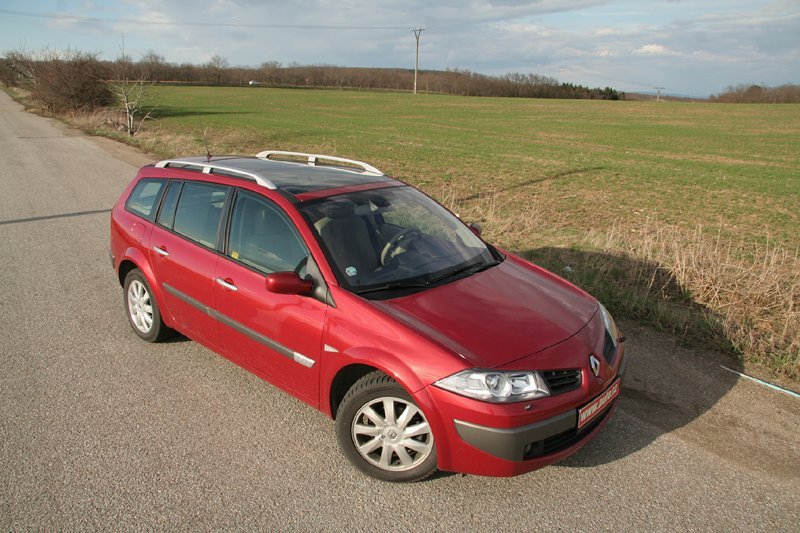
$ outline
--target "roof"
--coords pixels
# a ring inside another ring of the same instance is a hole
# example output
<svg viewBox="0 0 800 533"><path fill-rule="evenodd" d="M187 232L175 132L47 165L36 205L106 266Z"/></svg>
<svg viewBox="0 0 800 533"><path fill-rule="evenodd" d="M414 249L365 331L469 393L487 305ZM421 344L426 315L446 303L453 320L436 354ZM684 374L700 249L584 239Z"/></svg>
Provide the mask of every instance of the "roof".
<svg viewBox="0 0 800 533"><path fill-rule="evenodd" d="M290 152L266 151L253 156L234 156L192 157L166 160L158 162L155 166L161 168L179 168L249 180L270 189L277 189L296 196L302 194L340 188L395 181L372 166L363 162L331 156Z"/></svg>

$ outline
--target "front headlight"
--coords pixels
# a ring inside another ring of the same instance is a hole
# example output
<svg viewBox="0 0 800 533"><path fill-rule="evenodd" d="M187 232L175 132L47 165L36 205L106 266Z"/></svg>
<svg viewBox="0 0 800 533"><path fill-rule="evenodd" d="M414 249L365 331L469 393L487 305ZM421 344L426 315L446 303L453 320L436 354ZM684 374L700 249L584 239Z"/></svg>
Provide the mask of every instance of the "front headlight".
<svg viewBox="0 0 800 533"><path fill-rule="evenodd" d="M549 396L550 392L543 378L537 371L519 371L513 372L475 369L468 369L437 381L435 385L443 389L468 397L484 401L497 403L522 401Z"/></svg>
<svg viewBox="0 0 800 533"><path fill-rule="evenodd" d="M599 307L604 324L606 330L612 341L614 347L617 348L618 340L620 336L617 327L613 318L608 311L602 304L598 302Z"/></svg>

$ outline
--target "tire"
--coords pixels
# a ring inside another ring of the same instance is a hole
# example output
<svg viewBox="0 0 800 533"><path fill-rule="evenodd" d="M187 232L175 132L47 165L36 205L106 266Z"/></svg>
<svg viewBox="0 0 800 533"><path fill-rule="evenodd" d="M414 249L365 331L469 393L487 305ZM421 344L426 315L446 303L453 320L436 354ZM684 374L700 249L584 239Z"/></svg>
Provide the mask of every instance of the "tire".
<svg viewBox="0 0 800 533"><path fill-rule="evenodd" d="M124 308L129 321L135 333L142 339L148 342L160 342L166 340L173 334L172 330L163 324L158 306L151 289L147 281L139 269L133 269L126 276L123 287Z"/></svg>
<svg viewBox="0 0 800 533"><path fill-rule="evenodd" d="M433 433L424 414L414 402L411 396L395 381L384 373L376 371L364 376L355 383L343 399L336 418L336 433L342 451L349 461L366 474L382 480L393 482L410 482L424 480L437 470L437 456Z"/></svg>

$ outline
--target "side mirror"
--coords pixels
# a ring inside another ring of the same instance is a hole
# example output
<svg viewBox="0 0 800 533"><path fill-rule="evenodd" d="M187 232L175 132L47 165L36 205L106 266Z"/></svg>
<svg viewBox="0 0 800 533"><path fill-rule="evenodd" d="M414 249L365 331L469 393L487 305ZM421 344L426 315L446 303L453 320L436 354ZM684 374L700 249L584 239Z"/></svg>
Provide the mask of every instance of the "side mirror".
<svg viewBox="0 0 800 533"><path fill-rule="evenodd" d="M468 225L469 229L478 237L480 238L481 237L482 229L482 225L479 223L475 222Z"/></svg>
<svg viewBox="0 0 800 533"><path fill-rule="evenodd" d="M277 272L268 275L266 278L266 287L269 292L280 294L285 294L306 295L311 293L313 289L313 282L310 280L302 280L296 272Z"/></svg>

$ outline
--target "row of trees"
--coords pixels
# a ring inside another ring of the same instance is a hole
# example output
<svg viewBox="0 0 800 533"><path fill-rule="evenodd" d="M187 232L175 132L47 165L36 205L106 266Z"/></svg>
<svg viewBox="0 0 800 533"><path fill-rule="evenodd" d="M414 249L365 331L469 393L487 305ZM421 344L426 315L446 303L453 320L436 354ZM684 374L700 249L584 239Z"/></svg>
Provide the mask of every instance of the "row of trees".
<svg viewBox="0 0 800 533"><path fill-rule="evenodd" d="M281 87L289 86L400 90L407 90L413 86L413 71L406 69L374 68L353 68L324 65L305 66L296 64L284 65L276 61L263 62L259 67L231 67L227 59L216 55L207 63L200 65L188 63L177 64L165 62L163 57L151 51L140 60L142 69L153 82L163 82L187 84L243 85L252 82L263 85ZM470 96L493 96L547 98L589 98L617 100L624 95L609 87L593 89L579 85L559 83L556 79L535 74L525 74L515 73L502 76L488 76L464 70L457 69L441 71L420 71L418 85L422 91Z"/></svg>
<svg viewBox="0 0 800 533"><path fill-rule="evenodd" d="M136 62L123 54L115 61L101 61L96 55L69 51L59 54L50 52L35 54L11 52L0 63L0 79L8 83L31 79L29 69L19 65L51 65L55 62L69 63L79 58L85 65L87 77L100 80L114 80L119 78L120 63L124 63L130 77L154 83L170 83L192 85L241 85L254 84L279 87L326 87L363 89L408 90L413 86L413 70L381 68L352 68L323 65L308 66L296 64L284 65L274 61L265 62L257 67L231 66L225 57L215 56L205 64L169 63L161 55L151 51ZM491 96L537 98L619 99L625 96L611 88L593 88L567 83L559 83L556 79L535 74L514 73L501 76L490 76L457 69L441 71L420 71L418 86L422 92L451 94L467 96Z"/></svg>
<svg viewBox="0 0 800 533"><path fill-rule="evenodd" d="M746 85L746 84L727 88L723 93L711 96L710 100L714 102L729 103L800 103L800 85L794 85L788 84L776 87L768 87L756 85Z"/></svg>

